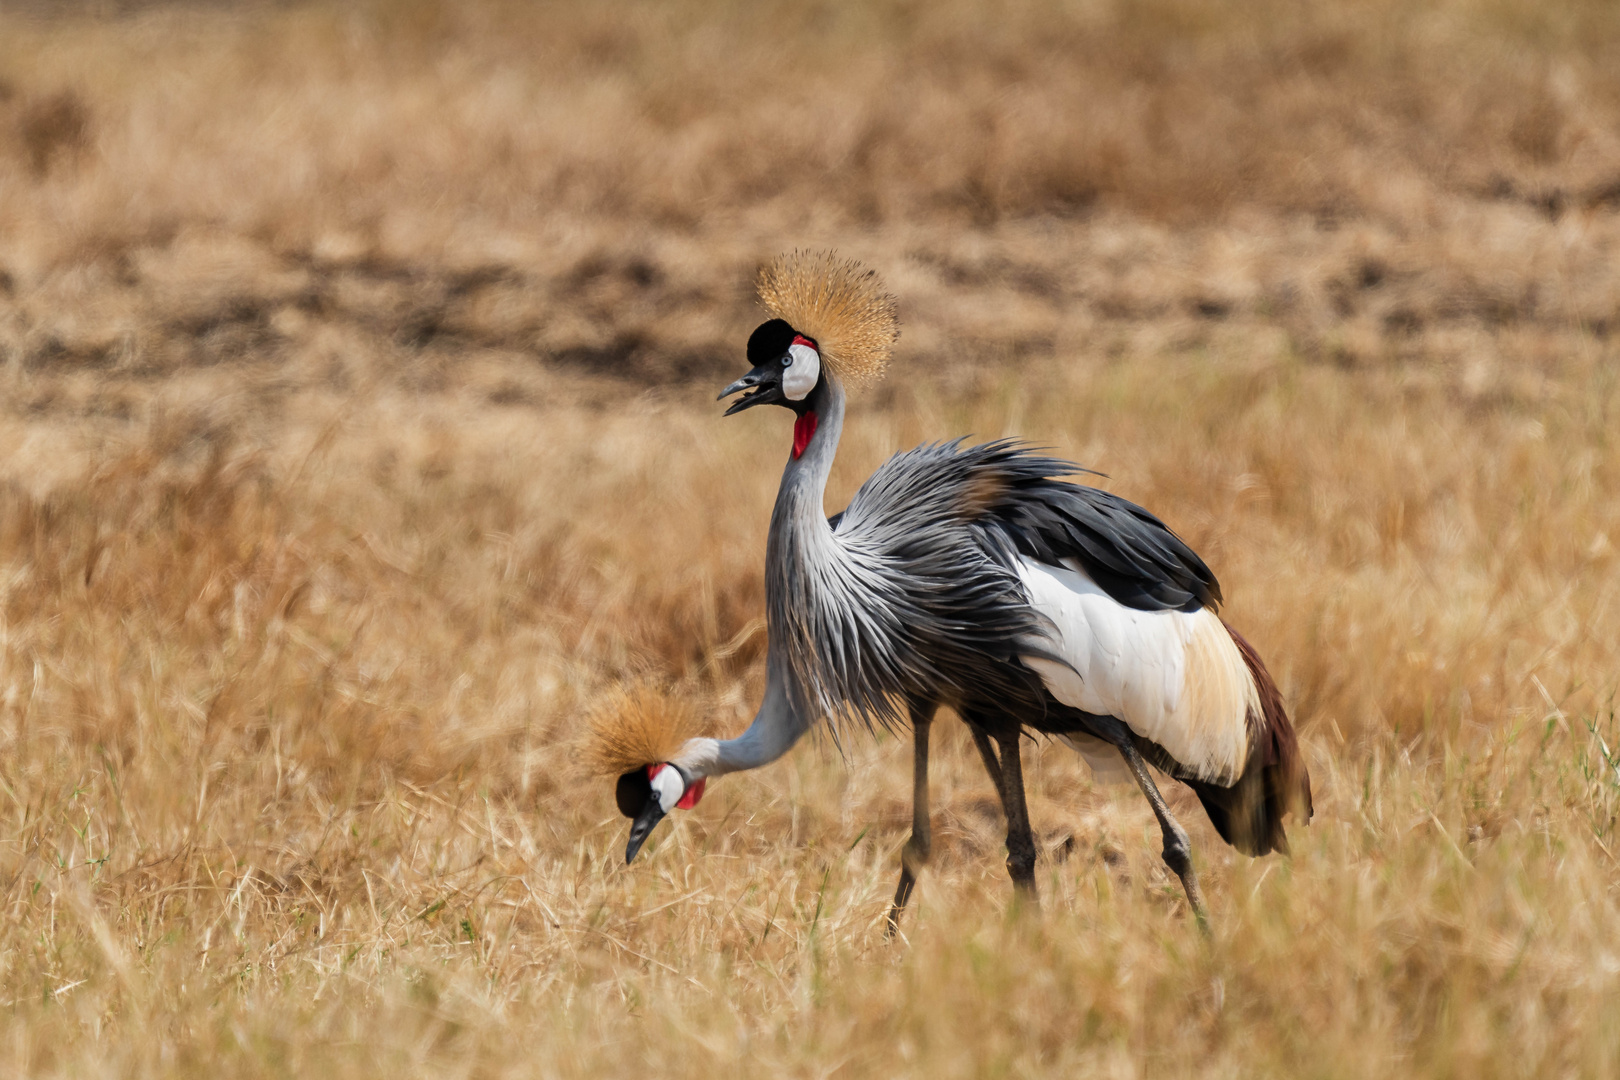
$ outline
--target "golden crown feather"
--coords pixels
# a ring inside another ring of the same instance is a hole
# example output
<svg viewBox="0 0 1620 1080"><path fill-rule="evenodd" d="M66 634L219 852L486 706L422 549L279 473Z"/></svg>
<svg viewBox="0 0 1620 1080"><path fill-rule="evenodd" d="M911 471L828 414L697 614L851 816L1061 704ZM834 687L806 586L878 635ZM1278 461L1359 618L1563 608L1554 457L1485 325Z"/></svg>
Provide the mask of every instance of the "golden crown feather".
<svg viewBox="0 0 1620 1080"><path fill-rule="evenodd" d="M614 687L595 702L586 717L586 731L577 751L580 764L589 774L613 778L644 766L670 761L688 739L707 734L706 726L691 705L647 682Z"/></svg>
<svg viewBox="0 0 1620 1080"><path fill-rule="evenodd" d="M758 280L758 297L767 311L816 341L824 364L839 380L854 386L869 386L882 378L899 332L896 299L885 291L876 273L831 251L795 251L777 258L761 270Z"/></svg>

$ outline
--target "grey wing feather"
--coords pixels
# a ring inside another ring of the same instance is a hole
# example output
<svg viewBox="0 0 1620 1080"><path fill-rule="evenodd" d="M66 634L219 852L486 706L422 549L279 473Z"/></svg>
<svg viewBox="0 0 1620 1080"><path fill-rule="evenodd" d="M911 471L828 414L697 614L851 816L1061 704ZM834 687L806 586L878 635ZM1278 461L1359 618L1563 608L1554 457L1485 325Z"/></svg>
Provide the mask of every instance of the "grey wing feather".
<svg viewBox="0 0 1620 1080"><path fill-rule="evenodd" d="M1055 478L1084 471L1069 461L1038 455L1011 440L964 448L959 440L898 453L874 472L821 538L794 536L788 542L810 545L796 557L769 560L785 576L772 591L771 634L782 643L808 715L857 718L886 726L903 723L904 701L985 702L1034 718L1048 706L1040 679L1016 658L1027 654L1044 621L1029 605L1015 565L1020 554L1056 565L1072 557L1118 602L1140 610L1196 609L1219 601L1219 585L1203 561L1154 515L1117 496Z"/></svg>

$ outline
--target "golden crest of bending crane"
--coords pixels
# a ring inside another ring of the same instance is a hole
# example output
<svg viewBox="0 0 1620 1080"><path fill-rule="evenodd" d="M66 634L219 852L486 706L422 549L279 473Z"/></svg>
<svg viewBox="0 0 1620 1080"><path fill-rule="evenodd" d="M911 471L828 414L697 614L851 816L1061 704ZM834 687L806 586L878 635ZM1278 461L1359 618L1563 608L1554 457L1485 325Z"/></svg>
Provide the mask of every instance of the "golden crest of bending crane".
<svg viewBox="0 0 1620 1080"><path fill-rule="evenodd" d="M609 777L669 760L689 738L707 734L704 724L686 703L645 684L615 688L596 704L587 718L586 731L580 750L581 762L589 773Z"/></svg>

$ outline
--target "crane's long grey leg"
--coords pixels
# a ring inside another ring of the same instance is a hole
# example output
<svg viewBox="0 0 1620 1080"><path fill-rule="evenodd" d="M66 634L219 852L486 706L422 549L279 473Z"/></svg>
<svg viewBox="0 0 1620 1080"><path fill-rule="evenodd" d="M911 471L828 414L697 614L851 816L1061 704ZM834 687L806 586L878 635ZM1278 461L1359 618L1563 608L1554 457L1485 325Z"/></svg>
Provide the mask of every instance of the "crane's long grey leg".
<svg viewBox="0 0 1620 1080"><path fill-rule="evenodd" d="M907 904L923 867L928 862L931 851L931 833L928 790L929 737L936 706L931 703L920 705L913 703L911 707L911 720L914 736L913 832L902 850L902 870L888 917L885 938L891 938L898 930L900 916Z"/></svg>
<svg viewBox="0 0 1620 1080"><path fill-rule="evenodd" d="M986 769L997 791L998 799L1002 802L1004 809L1006 800L1002 770L989 736L978 726L970 724L973 739Z"/></svg>
<svg viewBox="0 0 1620 1080"><path fill-rule="evenodd" d="M1164 844L1162 855L1167 866L1180 878L1190 905L1201 929L1208 933L1207 914L1195 870L1192 863L1188 836L1172 815L1138 750L1127 737L1116 742L1128 767L1153 809L1161 828Z"/></svg>
<svg viewBox="0 0 1620 1080"><path fill-rule="evenodd" d="M1015 731L1010 735L998 736L1003 803L1008 826L1007 843L1008 850L1007 867L1016 890L1031 903L1038 906L1038 897L1033 870L1036 856L1036 851L1026 805L1020 757L1021 732Z"/></svg>

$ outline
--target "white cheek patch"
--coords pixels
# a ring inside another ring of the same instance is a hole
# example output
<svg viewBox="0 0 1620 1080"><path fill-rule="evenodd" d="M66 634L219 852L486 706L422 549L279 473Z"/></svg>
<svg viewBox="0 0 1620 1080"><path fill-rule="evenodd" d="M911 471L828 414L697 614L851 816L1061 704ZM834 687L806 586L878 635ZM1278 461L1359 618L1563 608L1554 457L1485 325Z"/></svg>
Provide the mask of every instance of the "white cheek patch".
<svg viewBox="0 0 1620 1080"><path fill-rule="evenodd" d="M666 814L673 809L684 793L685 785L679 772L671 766L663 766L650 781L651 787L659 802L660 807Z"/></svg>
<svg viewBox="0 0 1620 1080"><path fill-rule="evenodd" d="M796 343L789 347L788 353L793 358L791 363L784 371L781 384L783 395L790 400L801 401L812 391L819 380L820 363L818 351L807 345Z"/></svg>

